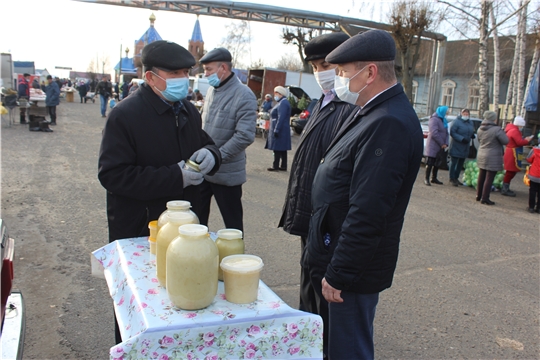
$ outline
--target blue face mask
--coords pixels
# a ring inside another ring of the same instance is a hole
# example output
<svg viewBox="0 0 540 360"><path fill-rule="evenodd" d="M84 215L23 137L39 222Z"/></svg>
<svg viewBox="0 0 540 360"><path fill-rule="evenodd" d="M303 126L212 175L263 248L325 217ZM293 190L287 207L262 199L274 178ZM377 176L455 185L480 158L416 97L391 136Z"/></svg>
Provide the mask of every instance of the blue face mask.
<svg viewBox="0 0 540 360"><path fill-rule="evenodd" d="M221 80L218 76L216 70L216 72L207 77L209 85L214 86L212 87L217 87L220 85L221 81ZM219 66L218 69L219 71Z"/></svg>
<svg viewBox="0 0 540 360"><path fill-rule="evenodd" d="M166 100L173 102L179 101L187 96L189 85L189 78L185 77L181 78L177 78L163 79L158 75L152 72L156 76L166 82L166 89L162 91L158 89L154 86L155 89L159 91Z"/></svg>
<svg viewBox="0 0 540 360"><path fill-rule="evenodd" d="M281 97L276 95L275 97L274 95L274 99L277 103L281 98Z"/></svg>

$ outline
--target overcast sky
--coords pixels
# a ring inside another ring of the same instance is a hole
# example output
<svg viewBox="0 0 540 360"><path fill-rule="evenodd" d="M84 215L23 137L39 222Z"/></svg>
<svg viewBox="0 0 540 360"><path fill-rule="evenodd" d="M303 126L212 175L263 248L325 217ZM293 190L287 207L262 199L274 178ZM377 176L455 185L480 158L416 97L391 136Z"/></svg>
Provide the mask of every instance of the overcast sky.
<svg viewBox="0 0 540 360"><path fill-rule="evenodd" d="M129 56L133 56L134 41L139 39L149 26L149 17L153 12L156 17L155 28L163 39L173 41L187 48L196 19L196 15L98 4L86 3L69 0L0 0L0 11L3 15L2 24L3 32L0 47L0 52L11 52L14 61L34 61L37 69L47 69L50 73L62 77L68 77L69 70L56 70L56 66L71 67L76 71L86 71L91 60L101 63L103 57L109 59L104 71L113 74L113 67L119 62L121 45L123 50L127 47L131 50ZM283 45L280 36L283 26L267 24L259 22L250 22L252 43L250 51L252 62L263 58L266 66L273 66L283 54L291 53L297 56L296 47ZM280 0L264 1L268 5L287 7L293 5L300 9L332 13L343 16L357 16L361 2L350 0L338 0L339 6L335 6L336 1L320 0L300 1ZM199 19L206 51L218 46L227 32L224 26L231 24L232 20L218 17L202 16ZM374 9L370 9L371 14L366 14L365 19L377 20L372 18ZM331 10L327 5L332 4Z"/></svg>
<svg viewBox="0 0 540 360"><path fill-rule="evenodd" d="M156 17L155 28L164 40L171 40L187 48L197 15L166 11L154 11L146 9L88 3L71 0L0 0L0 11L2 15L2 33L0 44L0 52L11 52L14 61L34 61L37 69L46 69L54 75L66 78L69 74L69 70L56 70L55 66L70 67L76 71L87 71L89 65L92 60L101 64L102 59L108 59L105 69L105 73L114 74L113 68L124 55L126 46L131 50L128 56L133 57L134 42L139 39L149 27L149 17L153 12ZM262 3L273 6L288 7L349 17L354 17L379 22L388 22L388 5L391 1L321 0L292 1L288 0L280 0L262 1L252 0L245 2ZM244 62L248 65L260 59L264 60L265 66L274 66L283 55L290 54L297 56L297 48L292 45L283 45L280 37L283 26L258 22L250 22L252 43ZM220 17L199 16L205 49L208 51L218 46L227 33L226 26L234 20Z"/></svg>

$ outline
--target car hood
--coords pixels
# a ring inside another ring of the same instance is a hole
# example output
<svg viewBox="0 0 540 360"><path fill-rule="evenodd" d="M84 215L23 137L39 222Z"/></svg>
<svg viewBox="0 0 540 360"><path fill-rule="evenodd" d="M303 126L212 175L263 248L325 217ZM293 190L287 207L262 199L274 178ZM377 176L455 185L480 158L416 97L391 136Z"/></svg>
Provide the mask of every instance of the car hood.
<svg viewBox="0 0 540 360"><path fill-rule="evenodd" d="M300 99L303 97L307 98L310 102L311 100L310 96L302 89L303 88L292 86L287 86L287 87L292 94L297 98Z"/></svg>

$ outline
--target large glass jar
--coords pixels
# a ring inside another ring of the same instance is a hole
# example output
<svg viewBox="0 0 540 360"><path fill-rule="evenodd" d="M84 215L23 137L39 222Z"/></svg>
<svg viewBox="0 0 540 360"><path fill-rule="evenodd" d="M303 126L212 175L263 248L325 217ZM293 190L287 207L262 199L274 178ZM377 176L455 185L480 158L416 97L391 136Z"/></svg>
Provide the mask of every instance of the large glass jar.
<svg viewBox="0 0 540 360"><path fill-rule="evenodd" d="M241 230L233 229L222 229L217 232L216 246L218 247L219 255L219 262L220 264L223 258L230 255L243 254L245 249ZM219 266L218 273L218 279L223 281L223 270Z"/></svg>
<svg viewBox="0 0 540 360"><path fill-rule="evenodd" d="M193 217L187 212L171 212L166 215L168 222L157 232L156 247L156 271L158 280L161 286L166 287L166 252L172 240L178 236L178 230L181 225L191 224Z"/></svg>
<svg viewBox="0 0 540 360"><path fill-rule="evenodd" d="M212 303L217 293L218 281L219 254L217 247L208 234L208 229L205 225L190 224L180 226L178 230L179 234L172 242L167 251L167 260L166 264L167 274L166 279L168 296L174 305L185 310L195 310L205 308Z"/></svg>
<svg viewBox="0 0 540 360"><path fill-rule="evenodd" d="M185 212L191 215L193 219L188 223L195 224L199 224L199 220L197 216L194 212L190 210L192 204L188 201L180 200L173 200L166 203L167 210L162 213L158 219L157 227L158 231L167 221L166 214L173 212Z"/></svg>

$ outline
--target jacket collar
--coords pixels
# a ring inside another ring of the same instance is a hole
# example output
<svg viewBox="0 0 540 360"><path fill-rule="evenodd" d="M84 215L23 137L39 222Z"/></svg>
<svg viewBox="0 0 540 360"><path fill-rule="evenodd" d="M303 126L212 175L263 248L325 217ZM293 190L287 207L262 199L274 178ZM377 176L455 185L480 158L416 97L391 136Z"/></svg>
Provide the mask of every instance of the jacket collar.
<svg viewBox="0 0 540 360"><path fill-rule="evenodd" d="M385 91L371 101L365 106L358 111L354 112L347 118L339 130L336 136L332 141L325 153L327 153L332 147L350 127L373 109L380 105L382 103L393 97L403 93L403 89L402 84L398 83Z"/></svg>
<svg viewBox="0 0 540 360"><path fill-rule="evenodd" d="M161 115L165 113L165 112L169 110L173 111L172 105L167 103L152 90L148 84L144 83L140 85L139 90L144 98L148 100L157 113ZM183 105L179 111L186 111ZM184 101L183 99L179 101Z"/></svg>

